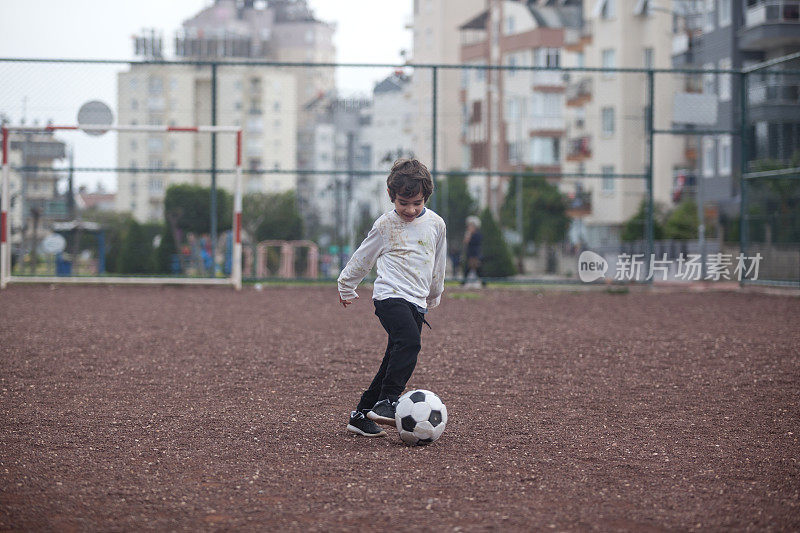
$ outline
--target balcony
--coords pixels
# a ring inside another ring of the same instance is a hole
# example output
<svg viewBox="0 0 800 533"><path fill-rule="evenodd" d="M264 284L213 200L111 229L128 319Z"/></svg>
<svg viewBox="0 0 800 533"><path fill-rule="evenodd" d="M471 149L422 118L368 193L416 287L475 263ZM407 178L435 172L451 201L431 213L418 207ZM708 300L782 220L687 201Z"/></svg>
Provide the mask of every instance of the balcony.
<svg viewBox="0 0 800 533"><path fill-rule="evenodd" d="M565 28L564 35L564 49L571 52L581 52L588 45L592 43L592 35L587 24L583 28Z"/></svg>
<svg viewBox="0 0 800 533"><path fill-rule="evenodd" d="M745 24L739 33L742 50L759 50L800 44L800 0L750 0L745 16Z"/></svg>
<svg viewBox="0 0 800 533"><path fill-rule="evenodd" d="M563 87L564 85L563 72L556 70L537 70L532 72L532 84L534 88L547 87Z"/></svg>
<svg viewBox="0 0 800 533"><path fill-rule="evenodd" d="M573 192L567 194L567 209L566 213L568 217L575 219L591 215L592 211L592 202L591 191L586 191L579 188Z"/></svg>
<svg viewBox="0 0 800 533"><path fill-rule="evenodd" d="M751 106L749 116L750 120L757 122L761 121L772 122L800 122L800 79L796 76L792 76L785 79L772 75L769 79L751 83L748 93L748 100Z"/></svg>
<svg viewBox="0 0 800 533"><path fill-rule="evenodd" d="M591 100L591 78L583 78L576 82L569 84L566 89L566 106L582 107Z"/></svg>
<svg viewBox="0 0 800 533"><path fill-rule="evenodd" d="M566 156L566 161L580 162L590 158L592 154L591 149L591 138L586 136L568 140L568 150Z"/></svg>

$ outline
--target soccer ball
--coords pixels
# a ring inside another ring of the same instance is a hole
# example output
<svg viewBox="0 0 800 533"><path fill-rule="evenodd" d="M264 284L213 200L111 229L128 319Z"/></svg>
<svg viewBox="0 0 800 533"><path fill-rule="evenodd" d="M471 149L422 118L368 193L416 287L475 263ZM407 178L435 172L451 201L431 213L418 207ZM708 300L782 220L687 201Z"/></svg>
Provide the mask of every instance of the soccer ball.
<svg viewBox="0 0 800 533"><path fill-rule="evenodd" d="M446 407L438 396L431 391L419 389L407 392L399 398L396 408L395 421L402 441L410 445L422 445L431 443L438 439L444 431L448 417Z"/></svg>

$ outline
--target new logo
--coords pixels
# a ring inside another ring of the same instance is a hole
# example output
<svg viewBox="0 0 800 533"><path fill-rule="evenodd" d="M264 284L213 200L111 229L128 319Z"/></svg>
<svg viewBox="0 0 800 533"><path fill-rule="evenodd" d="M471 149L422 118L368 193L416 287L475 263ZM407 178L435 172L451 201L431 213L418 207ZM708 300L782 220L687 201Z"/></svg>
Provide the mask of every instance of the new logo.
<svg viewBox="0 0 800 533"><path fill-rule="evenodd" d="M604 277L608 267L607 261L597 253L588 250L581 253L578 260L578 270L579 278L584 282L591 282Z"/></svg>

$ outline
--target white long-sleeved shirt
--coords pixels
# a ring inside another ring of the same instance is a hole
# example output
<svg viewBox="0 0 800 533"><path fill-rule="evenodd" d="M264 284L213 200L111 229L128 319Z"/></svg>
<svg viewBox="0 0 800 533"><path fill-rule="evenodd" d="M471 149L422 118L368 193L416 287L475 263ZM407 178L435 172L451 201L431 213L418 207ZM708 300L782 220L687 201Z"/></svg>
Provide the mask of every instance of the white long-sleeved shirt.
<svg viewBox="0 0 800 533"><path fill-rule="evenodd" d="M437 307L444 289L446 258L446 227L443 219L427 207L422 214L410 222L406 222L393 210L382 215L377 219L369 233L350 259L338 278L338 290L343 301L357 299L356 288L377 261L377 278L373 287L373 299L380 300L397 297L402 298L424 309Z"/></svg>

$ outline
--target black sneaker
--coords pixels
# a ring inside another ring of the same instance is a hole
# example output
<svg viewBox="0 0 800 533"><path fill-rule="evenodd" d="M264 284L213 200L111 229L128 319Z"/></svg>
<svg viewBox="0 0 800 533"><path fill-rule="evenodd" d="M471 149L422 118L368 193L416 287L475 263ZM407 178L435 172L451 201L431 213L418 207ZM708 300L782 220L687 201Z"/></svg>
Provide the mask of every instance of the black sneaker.
<svg viewBox="0 0 800 533"><path fill-rule="evenodd" d="M395 417L395 412L397 401L393 401L388 399L384 399L377 402L373 408L365 415L370 419L380 424L392 426L396 426Z"/></svg>
<svg viewBox="0 0 800 533"><path fill-rule="evenodd" d="M367 437L379 437L386 436L386 432L375 423L365 417L362 411L352 411L350 419L346 429L355 434Z"/></svg>

